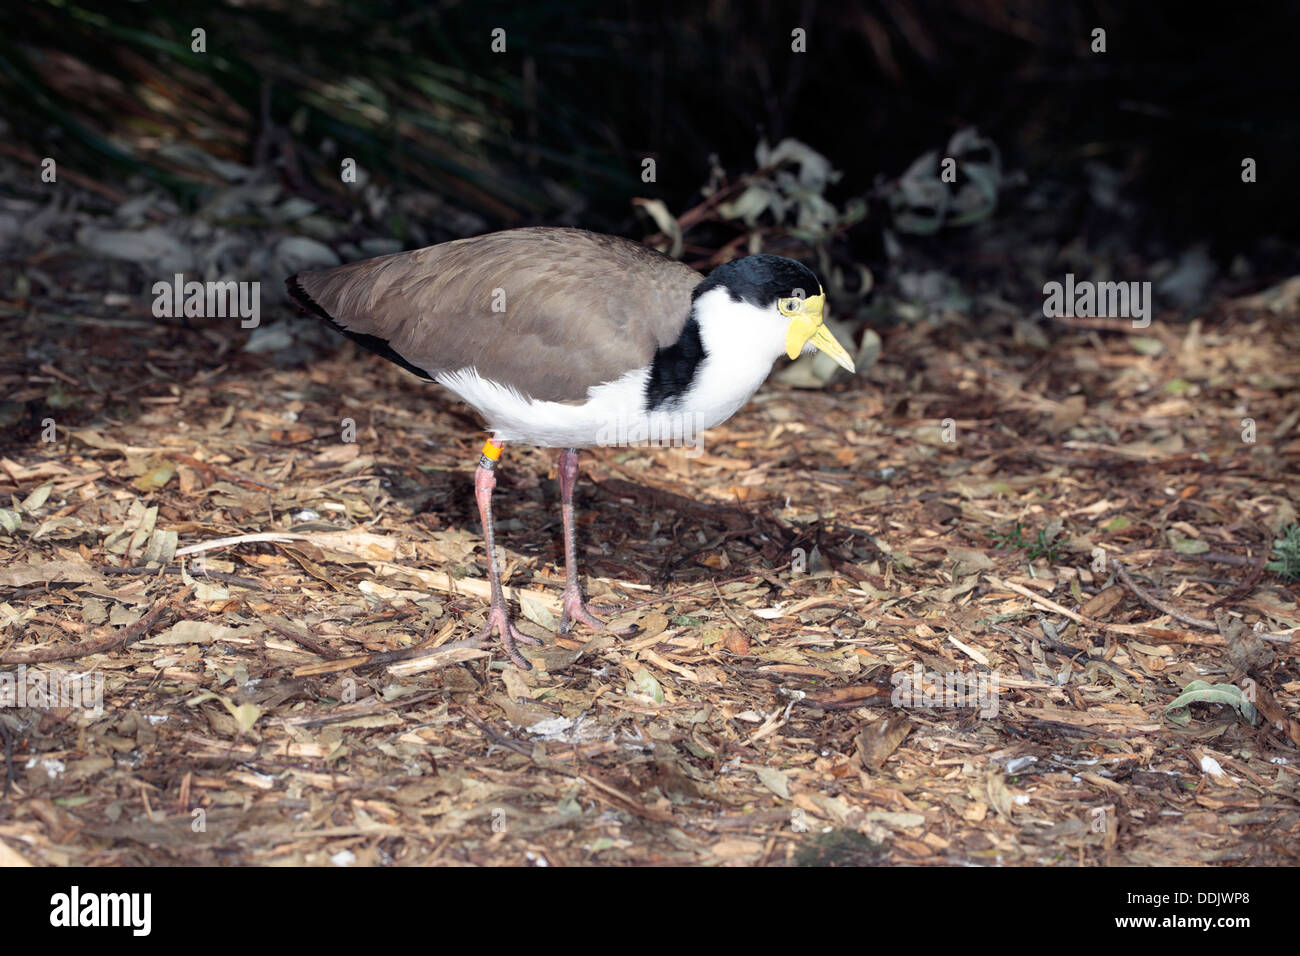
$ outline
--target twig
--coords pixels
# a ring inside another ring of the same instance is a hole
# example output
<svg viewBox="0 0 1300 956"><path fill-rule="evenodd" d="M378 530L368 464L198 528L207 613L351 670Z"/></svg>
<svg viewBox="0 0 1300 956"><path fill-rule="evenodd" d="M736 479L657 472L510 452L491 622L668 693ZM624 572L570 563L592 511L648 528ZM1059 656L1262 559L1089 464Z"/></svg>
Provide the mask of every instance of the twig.
<svg viewBox="0 0 1300 956"><path fill-rule="evenodd" d="M176 461L229 480L246 487L262 490L273 491L280 490L277 486L266 484L244 476L225 468L184 455L174 455L173 457Z"/></svg>
<svg viewBox="0 0 1300 956"><path fill-rule="evenodd" d="M105 652L127 646L144 637L164 612L172 606L173 600L166 600L157 604L147 613L132 624L104 637L87 641L70 647L46 645L30 649L11 649L0 655L0 664L30 664L75 659Z"/></svg>
<svg viewBox="0 0 1300 956"><path fill-rule="evenodd" d="M285 718L281 721L285 726L302 727L315 727L364 717L394 714L429 700L435 696L435 691L417 693L405 698L389 702L377 697L372 697L360 702L341 705L324 714L311 714ZM408 732L412 728L406 727L397 734Z"/></svg>
<svg viewBox="0 0 1300 956"><path fill-rule="evenodd" d="M619 808L653 822L673 823L672 815L645 806L631 796L589 772L561 767L549 760L543 761L536 758L531 747L499 733L467 706L463 706L462 710L468 720L496 743L531 759L540 766L564 775L584 780L594 788L597 796Z"/></svg>
<svg viewBox="0 0 1300 956"><path fill-rule="evenodd" d="M68 181L82 188L95 192L116 204L122 204L128 201L128 195L115 188L100 182L93 177L77 172L73 169L60 170ZM39 165L41 158L25 148L6 142L0 142L0 153L27 164ZM165 215L151 204L144 214L156 221L163 219Z"/></svg>
<svg viewBox="0 0 1300 956"><path fill-rule="evenodd" d="M484 648L485 641L474 639L466 639L449 643L430 649L412 648L391 652L384 656L397 661L388 667L388 675L395 677L407 677L454 664L483 657L490 657L490 652Z"/></svg>
<svg viewBox="0 0 1300 956"><path fill-rule="evenodd" d="M1079 624L1105 631L1124 635L1144 637L1149 635L1149 627L1145 625L1111 624L1089 618L1068 609L1057 603L1039 595L1020 585L988 575L988 580L993 585L1006 588L1025 597L1038 606L1062 615ZM1176 639L1200 641L1189 636Z"/></svg>
<svg viewBox="0 0 1300 956"><path fill-rule="evenodd" d="M723 202L747 187L758 178L758 173L741 177L734 182L720 188L712 195L677 217L678 228L683 236L692 227L705 219L707 215ZM669 238L662 230L642 240L648 245Z"/></svg>
<svg viewBox="0 0 1300 956"><path fill-rule="evenodd" d="M1248 567L1255 564L1255 560L1247 556L1229 554L1224 552L1209 551L1198 554L1182 554L1170 552L1177 560L1194 560Z"/></svg>
<svg viewBox="0 0 1300 956"><path fill-rule="evenodd" d="M406 676L469 659L466 652L475 651L473 657L486 656L487 652L483 650L485 641L473 639L467 639L432 648L413 647L362 655L351 656L325 662L310 664L296 669L291 673L294 677L317 676L352 669L360 669L378 665L389 665L407 662L406 668L389 668L393 676Z"/></svg>
<svg viewBox="0 0 1300 956"><path fill-rule="evenodd" d="M1051 316L1052 320L1063 326L1088 331L1106 331L1124 333L1132 333L1140 330L1140 327L1135 327L1131 319L1120 319L1099 317Z"/></svg>
<svg viewBox="0 0 1300 956"><path fill-rule="evenodd" d="M3 737L4 743L5 780L3 789L0 793L0 798L7 797L12 785L17 779L13 758L13 734L5 722L0 719L0 737Z"/></svg>
<svg viewBox="0 0 1300 956"><path fill-rule="evenodd" d="M727 605L726 600L715 582L714 589L718 604L725 616L745 634L749 641L756 643L763 643L754 633L751 629L744 624L735 616Z"/></svg>
<svg viewBox="0 0 1300 956"><path fill-rule="evenodd" d="M1264 575L1268 560L1268 552L1266 548L1263 553L1253 565L1245 580L1223 597L1210 604L1207 609L1211 611L1233 604L1249 596L1254 590Z"/></svg>
<svg viewBox="0 0 1300 956"><path fill-rule="evenodd" d="M314 654L332 661L338 661L344 658L343 654L319 643L310 637L298 633L287 626L287 621L280 623L270 618L262 618L263 623L281 635L290 639L311 651Z"/></svg>
<svg viewBox="0 0 1300 956"><path fill-rule="evenodd" d="M1112 563L1121 579L1133 592L1141 600L1160 611L1181 622L1200 629L1218 633L1220 628L1213 622L1191 616L1157 599L1140 588L1128 572L1122 563L1117 560L1112 559Z"/></svg>
<svg viewBox="0 0 1300 956"><path fill-rule="evenodd" d="M719 582L710 581L623 607L620 613L624 613L672 601L700 590L762 577L762 573L756 572L726 579Z"/></svg>
<svg viewBox="0 0 1300 956"><path fill-rule="evenodd" d="M253 533L223 538L214 539L177 549L175 556L182 556L244 543L273 543L282 544L300 540L308 540L307 536L300 534L281 532L266 532L264 533Z"/></svg>
<svg viewBox="0 0 1300 956"><path fill-rule="evenodd" d="M1026 597L1034 604L1062 615L1078 623L1100 628L1115 627L1115 625L1108 625L1085 617L1047 598L1041 596L1020 585L990 576L989 581L996 586L1005 588Z"/></svg>
<svg viewBox="0 0 1300 956"><path fill-rule="evenodd" d="M162 573L177 575L183 573L180 564L170 564L165 567L145 568L131 567L127 568L101 567L97 569L100 573L107 574L130 575L145 575ZM232 584L249 589L264 589L264 583L258 580L221 572L206 570L196 574L197 577L208 578L223 583Z"/></svg>

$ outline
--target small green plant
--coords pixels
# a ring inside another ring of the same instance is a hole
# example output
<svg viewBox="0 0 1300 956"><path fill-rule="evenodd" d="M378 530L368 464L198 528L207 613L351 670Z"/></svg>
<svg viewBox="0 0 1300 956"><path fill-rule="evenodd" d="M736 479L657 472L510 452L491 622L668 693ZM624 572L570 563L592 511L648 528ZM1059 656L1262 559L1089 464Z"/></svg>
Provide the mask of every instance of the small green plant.
<svg viewBox="0 0 1300 956"><path fill-rule="evenodd" d="M1300 580L1300 524L1293 523L1282 529L1281 536L1274 541L1272 555L1275 559L1266 564L1266 569L1273 571L1287 581Z"/></svg>
<svg viewBox="0 0 1300 956"><path fill-rule="evenodd" d="M1031 561L1044 556L1050 564L1055 564L1061 559L1062 553L1059 549L1059 543L1049 538L1045 529L1040 529L1034 539L1025 539L1021 522L1017 521L1010 533L987 532L986 536L992 541L995 549L1020 548L1028 551L1027 558Z"/></svg>
<svg viewBox="0 0 1300 956"><path fill-rule="evenodd" d="M1016 548L1023 548L1028 546L1028 542L1023 538L1021 522L1017 521L1009 534L1005 534L994 531L989 532L985 534L994 544L995 549Z"/></svg>

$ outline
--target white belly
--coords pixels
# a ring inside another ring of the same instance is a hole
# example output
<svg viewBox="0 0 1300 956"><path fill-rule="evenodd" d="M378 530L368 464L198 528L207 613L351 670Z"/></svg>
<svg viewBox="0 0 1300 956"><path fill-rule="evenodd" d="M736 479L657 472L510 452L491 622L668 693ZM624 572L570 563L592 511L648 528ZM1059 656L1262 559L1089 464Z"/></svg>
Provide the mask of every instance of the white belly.
<svg viewBox="0 0 1300 956"><path fill-rule="evenodd" d="M726 376L711 375L707 358L701 366L699 380L675 402L647 414L644 404L648 369L635 370L614 381L591 389L586 402L572 403L529 400L513 389L479 376L472 368L439 375L436 380L462 398L481 414L497 439L548 447L581 447L649 444L698 446L700 433L727 420L745 403L762 382L770 365L751 375Z"/></svg>

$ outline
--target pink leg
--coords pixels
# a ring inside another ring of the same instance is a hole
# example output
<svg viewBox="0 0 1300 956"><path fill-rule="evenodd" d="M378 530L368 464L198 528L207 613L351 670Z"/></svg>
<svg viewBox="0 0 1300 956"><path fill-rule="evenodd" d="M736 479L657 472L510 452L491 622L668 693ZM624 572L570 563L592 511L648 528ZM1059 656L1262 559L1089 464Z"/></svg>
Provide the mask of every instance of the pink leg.
<svg viewBox="0 0 1300 956"><path fill-rule="evenodd" d="M573 494L578 474L578 458L576 449L569 448L561 453L558 470L561 493L565 548L566 584L562 597L562 616L559 628L559 633L567 633L575 620L598 629L605 629L607 624L590 613L584 601L578 579L573 499ZM634 633L635 629L614 632L622 634Z"/></svg>
<svg viewBox="0 0 1300 956"><path fill-rule="evenodd" d="M481 461L475 473L475 492L483 527L487 553L491 593L490 606L484 626L477 636L479 640L489 637L494 629L499 633L504 650L514 664L524 670L532 670L531 664L518 652L516 642L539 645L541 641L518 630L510 620L501 583L494 540L494 525L491 507L491 497L496 485L492 462Z"/></svg>

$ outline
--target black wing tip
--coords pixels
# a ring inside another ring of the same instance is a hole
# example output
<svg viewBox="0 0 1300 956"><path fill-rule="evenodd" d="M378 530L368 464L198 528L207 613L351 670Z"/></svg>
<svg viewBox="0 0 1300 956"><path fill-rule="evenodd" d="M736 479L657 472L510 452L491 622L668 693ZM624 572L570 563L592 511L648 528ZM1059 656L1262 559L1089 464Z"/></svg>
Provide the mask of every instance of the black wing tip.
<svg viewBox="0 0 1300 956"><path fill-rule="evenodd" d="M302 309L312 312L333 323L334 319L315 301L302 285L301 280L304 273L299 272L284 279L286 288L289 294Z"/></svg>
<svg viewBox="0 0 1300 956"><path fill-rule="evenodd" d="M297 273L287 278L284 283L290 295L301 308L314 314L324 320L336 331L350 339L365 349L390 361L426 381L434 381L433 377L425 370L416 366L403 357L392 348L388 341L380 337L348 329L322 307L303 287L300 280L304 273Z"/></svg>

